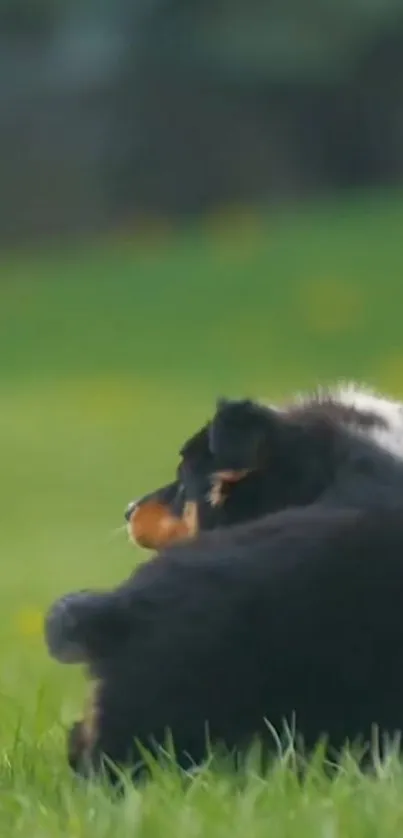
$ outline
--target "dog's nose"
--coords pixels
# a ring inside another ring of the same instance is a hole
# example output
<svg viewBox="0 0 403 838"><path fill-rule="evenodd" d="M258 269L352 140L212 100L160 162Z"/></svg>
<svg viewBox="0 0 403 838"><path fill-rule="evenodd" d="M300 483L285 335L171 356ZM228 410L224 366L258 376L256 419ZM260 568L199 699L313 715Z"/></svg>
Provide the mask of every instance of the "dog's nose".
<svg viewBox="0 0 403 838"><path fill-rule="evenodd" d="M125 520L129 522L131 518L133 512L137 505L137 500L130 502L127 507L124 514Z"/></svg>

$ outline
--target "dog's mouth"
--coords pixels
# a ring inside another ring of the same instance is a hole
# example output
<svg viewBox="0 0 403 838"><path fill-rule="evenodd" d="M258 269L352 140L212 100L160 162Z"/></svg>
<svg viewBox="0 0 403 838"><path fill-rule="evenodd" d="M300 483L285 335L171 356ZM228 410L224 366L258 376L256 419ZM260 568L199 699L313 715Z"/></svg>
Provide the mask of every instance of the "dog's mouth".
<svg viewBox="0 0 403 838"><path fill-rule="evenodd" d="M197 503L192 501L184 504L182 517L175 516L169 506L153 501L149 501L131 505L126 513L128 536L133 543L147 549L160 549L176 542L194 538L199 530L199 520Z"/></svg>

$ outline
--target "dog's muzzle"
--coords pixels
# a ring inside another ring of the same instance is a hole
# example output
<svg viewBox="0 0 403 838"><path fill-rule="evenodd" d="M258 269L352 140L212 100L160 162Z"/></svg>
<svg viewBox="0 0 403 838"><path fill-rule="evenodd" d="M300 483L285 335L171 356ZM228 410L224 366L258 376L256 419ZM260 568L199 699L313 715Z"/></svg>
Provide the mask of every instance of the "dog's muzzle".
<svg viewBox="0 0 403 838"><path fill-rule="evenodd" d="M148 500L144 502L135 501L129 504L125 512L128 534L131 541L139 546L149 549L160 549L176 542L195 537L199 528L197 505L193 502L185 503L183 511L181 516L175 515L168 505L156 501Z"/></svg>

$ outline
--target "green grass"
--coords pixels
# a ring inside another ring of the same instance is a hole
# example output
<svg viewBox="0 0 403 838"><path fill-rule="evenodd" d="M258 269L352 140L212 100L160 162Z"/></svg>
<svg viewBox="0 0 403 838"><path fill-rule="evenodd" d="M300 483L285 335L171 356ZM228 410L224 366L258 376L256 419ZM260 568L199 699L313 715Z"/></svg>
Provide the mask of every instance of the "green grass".
<svg viewBox="0 0 403 838"><path fill-rule="evenodd" d="M2 255L0 263L0 460L2 467L0 553L2 558L0 596L0 834L34 838L105 836L264 836L389 836L401 836L403 824L403 772L396 764L379 772L378 779L360 777L351 763L335 782L328 781L316 767L301 790L286 765L279 763L268 782L250 774L243 789L229 775L206 772L183 788L174 772L160 775L143 791L132 790L125 801L115 804L101 788L78 789L64 762L64 728L81 709L86 686L81 671L56 665L47 658L41 638L41 615L53 598L69 589L118 582L144 554L128 546L124 533L116 534L127 500L170 478L180 442L207 417L217 392L259 394L274 398L337 376L365 379L398 395L403 393L402 260L403 198L396 196L309 209L292 217L220 219L185 236L123 237L71 247Z"/></svg>

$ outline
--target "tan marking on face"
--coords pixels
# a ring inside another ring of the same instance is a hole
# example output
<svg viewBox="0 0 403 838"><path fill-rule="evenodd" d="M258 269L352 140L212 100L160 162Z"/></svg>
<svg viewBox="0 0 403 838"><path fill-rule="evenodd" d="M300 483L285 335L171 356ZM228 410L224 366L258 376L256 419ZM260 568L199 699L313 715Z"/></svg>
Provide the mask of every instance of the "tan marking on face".
<svg viewBox="0 0 403 838"><path fill-rule="evenodd" d="M216 472L214 476L219 479L223 482L232 483L238 482L246 477L250 473L250 469L244 469L240 470L228 470L220 471Z"/></svg>
<svg viewBox="0 0 403 838"><path fill-rule="evenodd" d="M250 473L250 470L246 469L237 471L228 470L217 472L213 475L211 489L208 496L208 499L212 507L217 507L223 504L226 500L226 496L223 490L225 483L229 484L239 482Z"/></svg>
<svg viewBox="0 0 403 838"><path fill-rule="evenodd" d="M223 481L218 476L214 476L212 481L212 485L208 496L208 500L211 506L215 508L220 506L224 503L225 499L223 492Z"/></svg>
<svg viewBox="0 0 403 838"><path fill-rule="evenodd" d="M183 520L186 526L189 538L193 538L198 534L199 530L199 524L198 507L196 502L190 501L185 503L184 508L183 516Z"/></svg>
<svg viewBox="0 0 403 838"><path fill-rule="evenodd" d="M138 506L134 509L127 526L129 537L135 544L147 549L160 549L178 541L193 537L198 531L198 512L196 503L186 503L182 518L174 516L168 507L155 502L148 502Z"/></svg>

